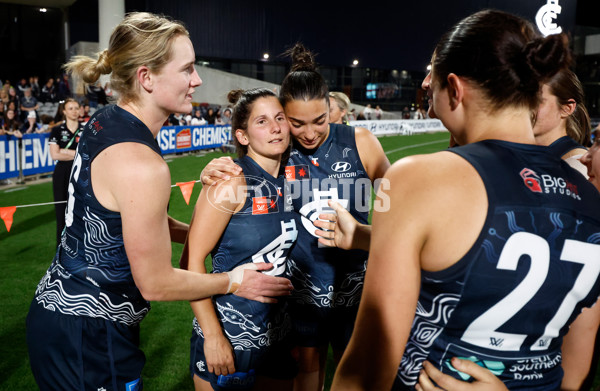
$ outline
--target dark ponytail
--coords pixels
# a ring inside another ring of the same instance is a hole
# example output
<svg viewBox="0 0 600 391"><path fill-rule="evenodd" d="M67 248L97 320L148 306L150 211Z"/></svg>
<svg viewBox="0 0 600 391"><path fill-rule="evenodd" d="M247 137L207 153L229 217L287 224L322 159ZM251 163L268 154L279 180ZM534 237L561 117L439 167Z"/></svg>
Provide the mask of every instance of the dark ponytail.
<svg viewBox="0 0 600 391"><path fill-rule="evenodd" d="M568 38L564 35L552 35L542 38L531 23L519 17L502 11L492 10L484 10L469 16L461 21L443 36L436 47L434 54L433 67L435 75L442 85L446 86L448 74L452 73L476 82L485 92L492 109L498 109L508 106L524 106L534 110L539 104L540 86L543 81L570 65L571 59L568 46Z"/></svg>
<svg viewBox="0 0 600 391"><path fill-rule="evenodd" d="M284 107L289 102L295 100L302 100L306 101L318 99L324 99L329 106L328 92L329 92L326 82L317 70L317 66L315 62L314 54L307 49L302 44L298 43L283 54L292 58L292 63L290 71L281 84L280 95L280 101Z"/></svg>

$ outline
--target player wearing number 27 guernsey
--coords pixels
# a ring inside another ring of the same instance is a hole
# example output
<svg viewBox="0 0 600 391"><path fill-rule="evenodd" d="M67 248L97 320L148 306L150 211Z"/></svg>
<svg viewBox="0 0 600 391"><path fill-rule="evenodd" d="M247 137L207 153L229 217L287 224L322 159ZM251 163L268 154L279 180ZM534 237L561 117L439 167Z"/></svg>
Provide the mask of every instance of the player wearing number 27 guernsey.
<svg viewBox="0 0 600 391"><path fill-rule="evenodd" d="M482 178L488 198L488 211L484 225L476 242L463 258L449 268L438 272L422 272L420 294L415 318L394 386L397 390L414 389L422 363L426 358L445 373L463 380L470 380L469 376L454 369L450 363L452 357L466 358L486 367L502 380L510 390L558 390L562 381L561 343L571 324L583 308L595 303L600 293L600 197L597 191L585 178L543 147L490 140L450 149L472 164Z"/></svg>

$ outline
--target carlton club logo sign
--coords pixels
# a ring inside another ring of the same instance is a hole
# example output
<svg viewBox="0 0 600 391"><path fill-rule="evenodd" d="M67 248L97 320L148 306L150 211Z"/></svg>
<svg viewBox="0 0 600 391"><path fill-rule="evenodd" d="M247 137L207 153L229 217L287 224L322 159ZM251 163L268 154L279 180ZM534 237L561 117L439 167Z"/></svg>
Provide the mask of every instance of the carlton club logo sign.
<svg viewBox="0 0 600 391"><path fill-rule="evenodd" d="M547 0L547 3L540 8L537 13L535 18L537 26L541 33L545 36L553 34L559 34L562 32L562 28L555 23L554 21L558 16L561 12L561 6L558 4L559 0Z"/></svg>

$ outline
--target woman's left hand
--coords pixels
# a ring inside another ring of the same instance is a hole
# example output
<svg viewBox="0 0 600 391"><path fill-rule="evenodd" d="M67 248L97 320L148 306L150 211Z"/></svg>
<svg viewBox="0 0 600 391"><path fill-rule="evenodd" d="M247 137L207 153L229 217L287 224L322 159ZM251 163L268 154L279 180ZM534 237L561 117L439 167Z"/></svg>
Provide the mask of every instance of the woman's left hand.
<svg viewBox="0 0 600 391"><path fill-rule="evenodd" d="M423 368L418 380L418 384L414 387L418 391L444 390L453 391L508 391L508 389L501 380L488 370L469 360L458 359L456 357L451 360L452 366L456 369L473 377L475 381L471 382L461 381L451 376L444 374L427 361L423 362ZM437 387L432 383L434 382L440 387Z"/></svg>
<svg viewBox="0 0 600 391"><path fill-rule="evenodd" d="M203 347L208 371L217 375L224 375L233 374L235 371L233 350L229 341L224 335L220 334L219 335L209 336L205 336L204 344Z"/></svg>

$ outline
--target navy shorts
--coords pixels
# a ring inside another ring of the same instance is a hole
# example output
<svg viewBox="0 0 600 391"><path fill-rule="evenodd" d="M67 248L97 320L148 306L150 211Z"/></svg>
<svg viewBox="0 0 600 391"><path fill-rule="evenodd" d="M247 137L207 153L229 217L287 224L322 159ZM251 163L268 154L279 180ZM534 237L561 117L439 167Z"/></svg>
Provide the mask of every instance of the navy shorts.
<svg viewBox="0 0 600 391"><path fill-rule="evenodd" d="M128 326L103 319L61 314L63 313L47 310L33 299L26 321L28 351L32 372L40 390L60 390L64 391L77 390L135 391L142 390L141 372L145 362L145 356L139 348L139 326Z"/></svg>
<svg viewBox="0 0 600 391"><path fill-rule="evenodd" d="M358 306L333 308L324 308L308 305L294 303L288 308L292 318L294 337L296 346L305 347L318 347L331 345L334 350L342 351L346 348L352 334L358 310Z"/></svg>
<svg viewBox="0 0 600 391"><path fill-rule="evenodd" d="M234 350L234 362L236 373L226 376L218 376L208 371L203 350L203 338L194 331L191 338L190 369L191 374L199 376L203 380L210 382L213 389L218 391L231 390L245 390L252 389L257 376L262 376L274 379L286 380L293 379L298 372L296 360L291 355L292 342L289 338L262 349Z"/></svg>

